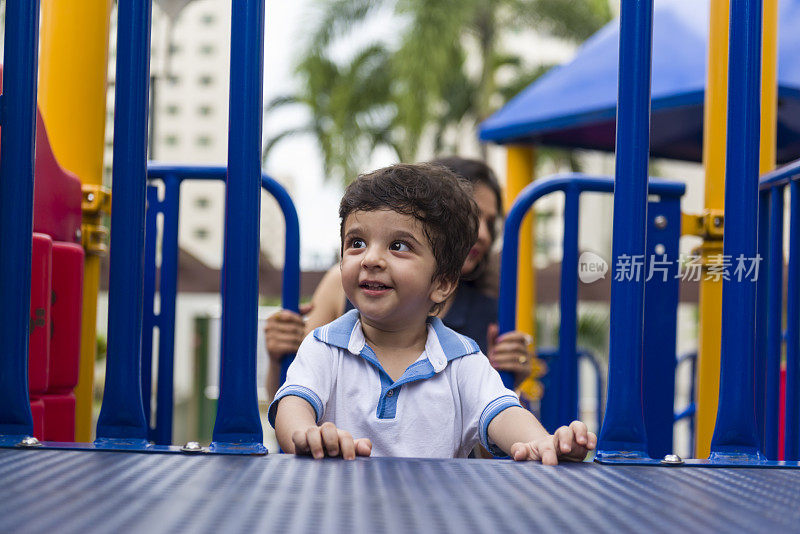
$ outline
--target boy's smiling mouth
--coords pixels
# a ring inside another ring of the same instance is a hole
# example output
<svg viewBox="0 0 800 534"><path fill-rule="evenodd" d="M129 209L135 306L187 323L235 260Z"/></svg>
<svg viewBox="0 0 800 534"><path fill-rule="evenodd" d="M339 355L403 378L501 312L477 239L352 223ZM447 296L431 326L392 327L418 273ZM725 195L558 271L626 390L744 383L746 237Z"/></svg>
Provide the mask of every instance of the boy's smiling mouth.
<svg viewBox="0 0 800 534"><path fill-rule="evenodd" d="M378 295L383 293L393 288L381 282L369 280L359 282L359 288L365 291L369 295Z"/></svg>

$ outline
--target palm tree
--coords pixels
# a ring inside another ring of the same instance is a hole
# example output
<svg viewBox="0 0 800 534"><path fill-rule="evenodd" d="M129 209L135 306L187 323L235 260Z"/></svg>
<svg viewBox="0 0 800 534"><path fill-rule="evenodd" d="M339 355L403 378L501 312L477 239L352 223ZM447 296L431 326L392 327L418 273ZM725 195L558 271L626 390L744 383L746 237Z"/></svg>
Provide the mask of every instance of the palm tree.
<svg viewBox="0 0 800 534"><path fill-rule="evenodd" d="M266 111L290 104L303 104L311 111L312 119L308 125L281 133L267 142L264 153L266 159L272 146L290 134L310 133L316 137L324 156L326 176L345 180L353 177L378 146L390 147L401 161L413 161L425 134L431 133L436 153L455 149L447 144L446 133L460 127L472 128L544 71L546 67L526 68L520 57L504 52L499 45L501 32L534 28L545 33L576 42L582 41L611 18L608 0L397 0L329 0L320 4L322 14L297 69L304 86L298 94L279 98L268 104ZM398 37L396 45L371 44L343 64L332 61L330 53L331 45L350 34L377 12L391 8L397 21ZM501 68L511 72L510 82L502 84L497 79Z"/></svg>

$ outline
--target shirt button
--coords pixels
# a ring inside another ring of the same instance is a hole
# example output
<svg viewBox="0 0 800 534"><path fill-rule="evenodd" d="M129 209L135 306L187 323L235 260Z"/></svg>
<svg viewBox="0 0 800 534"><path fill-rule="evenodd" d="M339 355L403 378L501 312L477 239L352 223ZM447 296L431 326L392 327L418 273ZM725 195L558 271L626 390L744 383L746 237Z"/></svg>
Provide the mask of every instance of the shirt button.
<svg viewBox="0 0 800 534"><path fill-rule="evenodd" d="M394 390L389 390L387 394L388 397L392 397L394 393Z"/></svg>

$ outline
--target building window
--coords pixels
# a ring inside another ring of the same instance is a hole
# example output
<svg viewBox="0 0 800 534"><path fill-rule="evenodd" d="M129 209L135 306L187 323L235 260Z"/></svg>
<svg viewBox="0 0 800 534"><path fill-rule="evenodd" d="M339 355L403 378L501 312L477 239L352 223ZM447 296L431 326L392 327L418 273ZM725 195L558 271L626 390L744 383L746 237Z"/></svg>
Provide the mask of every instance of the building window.
<svg viewBox="0 0 800 534"><path fill-rule="evenodd" d="M202 105L197 108L197 113L202 116L207 116L211 115L213 110L211 105Z"/></svg>
<svg viewBox="0 0 800 534"><path fill-rule="evenodd" d="M169 46L169 54L174 55L175 55L179 54L182 50L182 48L180 44L175 43L171 43Z"/></svg>
<svg viewBox="0 0 800 534"><path fill-rule="evenodd" d="M210 204L210 199L207 197L197 197L195 200L195 206L198 208L207 208Z"/></svg>
<svg viewBox="0 0 800 534"><path fill-rule="evenodd" d="M178 144L179 140L178 136L173 134L169 135L164 136L164 143L169 146L174 146Z"/></svg>
<svg viewBox="0 0 800 534"><path fill-rule="evenodd" d="M215 24L214 23L216 19L215 15L212 13L206 13L201 16L200 20L202 24L209 26L213 24Z"/></svg>
<svg viewBox="0 0 800 534"><path fill-rule="evenodd" d="M180 110L180 107L176 104L170 104L166 106L166 113L169 115L175 115L179 114Z"/></svg>
<svg viewBox="0 0 800 534"><path fill-rule="evenodd" d="M207 135L201 135L197 137L196 142L198 146L202 147L206 147L210 145L211 145L212 141L211 137Z"/></svg>
<svg viewBox="0 0 800 534"><path fill-rule="evenodd" d="M200 46L199 49L200 54L205 55L210 55L214 53L215 49L214 45L210 43L207 43Z"/></svg>
<svg viewBox="0 0 800 534"><path fill-rule="evenodd" d="M193 233L195 238L202 240L204 240L208 238L209 232L206 228L199 227L194 229Z"/></svg>
<svg viewBox="0 0 800 534"><path fill-rule="evenodd" d="M214 81L213 76L209 75L203 75L198 78L198 83L203 86L207 86L211 85Z"/></svg>

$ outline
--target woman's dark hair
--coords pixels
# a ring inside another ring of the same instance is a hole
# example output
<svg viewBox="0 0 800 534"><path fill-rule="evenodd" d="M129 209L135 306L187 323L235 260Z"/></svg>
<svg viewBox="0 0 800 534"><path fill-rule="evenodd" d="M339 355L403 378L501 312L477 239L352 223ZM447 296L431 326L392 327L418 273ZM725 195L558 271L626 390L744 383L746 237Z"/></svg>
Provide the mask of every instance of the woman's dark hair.
<svg viewBox="0 0 800 534"><path fill-rule="evenodd" d="M477 239L479 220L477 205L473 197L471 184L443 166L430 164L397 164L360 176L348 186L341 201L339 213L341 220L340 235L343 239L345 222L350 214L357 211L374 211L384 209L411 216L420 221L424 232L430 244L437 264L434 278L458 282L463 264L471 248Z"/></svg>
<svg viewBox="0 0 800 534"><path fill-rule="evenodd" d="M430 161L431 164L443 166L459 176L467 180L473 184L480 184L489 188L494 193L496 200L497 212L501 217L503 213L502 195L500 186L495 174L489 166L483 161L455 156L436 158Z"/></svg>
<svg viewBox="0 0 800 534"><path fill-rule="evenodd" d="M496 201L497 213L501 219L503 215L503 206L501 189L495 174L489 166L483 161L454 156L433 159L430 164L443 166L473 184L483 185L492 191ZM486 279L496 277L496 273L488 265L492 261L491 254L487 252L476 267L469 273L462 274L462 280L469 281L479 281L479 286L483 286L487 292L493 292L494 281ZM493 224L489 227L492 243L494 243L498 229Z"/></svg>

